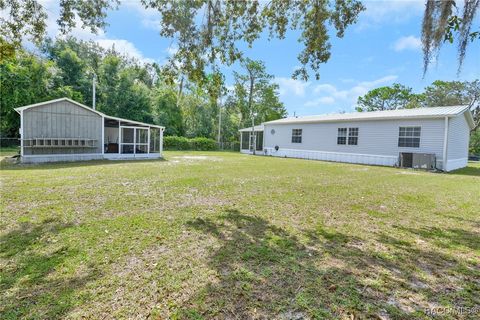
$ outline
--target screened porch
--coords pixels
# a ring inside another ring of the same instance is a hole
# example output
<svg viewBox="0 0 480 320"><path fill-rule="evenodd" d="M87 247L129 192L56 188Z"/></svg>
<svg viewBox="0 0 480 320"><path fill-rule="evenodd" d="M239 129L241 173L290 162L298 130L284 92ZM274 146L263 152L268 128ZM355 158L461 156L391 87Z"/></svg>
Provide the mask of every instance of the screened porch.
<svg viewBox="0 0 480 320"><path fill-rule="evenodd" d="M105 156L114 158L119 156L124 157L147 157L150 155L157 155L161 153L162 128L159 126L154 126L132 121L127 121L117 118L109 118L105 117L104 122L104 152Z"/></svg>
<svg viewBox="0 0 480 320"><path fill-rule="evenodd" d="M252 127L246 128L240 130L240 148L242 153L250 153L248 154L254 153L263 152L263 126L255 126L253 131Z"/></svg>

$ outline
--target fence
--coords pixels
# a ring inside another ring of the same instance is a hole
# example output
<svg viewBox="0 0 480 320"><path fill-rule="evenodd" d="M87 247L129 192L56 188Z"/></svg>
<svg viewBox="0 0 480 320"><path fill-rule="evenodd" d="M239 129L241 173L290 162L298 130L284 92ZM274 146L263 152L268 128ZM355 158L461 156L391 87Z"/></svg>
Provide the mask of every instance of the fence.
<svg viewBox="0 0 480 320"><path fill-rule="evenodd" d="M239 151L240 149L240 143L237 141L234 142L227 141L218 143L217 142L218 150L227 151ZM20 139L18 138L7 138L1 137L0 140L0 147L4 148L9 147L19 147L20 145Z"/></svg>
<svg viewBox="0 0 480 320"><path fill-rule="evenodd" d="M8 138L0 137L0 147L6 148L7 147L19 147L20 145L20 139L18 138Z"/></svg>
<svg viewBox="0 0 480 320"><path fill-rule="evenodd" d="M240 151L240 143L238 142L217 142L218 148L219 150L226 151Z"/></svg>

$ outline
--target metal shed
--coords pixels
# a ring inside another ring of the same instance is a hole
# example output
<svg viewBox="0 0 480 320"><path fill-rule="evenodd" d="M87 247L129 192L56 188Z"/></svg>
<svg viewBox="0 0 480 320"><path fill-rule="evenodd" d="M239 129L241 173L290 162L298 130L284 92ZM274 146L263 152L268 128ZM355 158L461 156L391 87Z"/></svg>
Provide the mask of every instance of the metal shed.
<svg viewBox="0 0 480 320"><path fill-rule="evenodd" d="M156 125L110 116L67 98L61 98L14 109L20 114L21 120L20 130L21 148L21 162L26 163L33 163L63 161L71 161L101 159L146 159L162 157L162 147L164 127Z"/></svg>

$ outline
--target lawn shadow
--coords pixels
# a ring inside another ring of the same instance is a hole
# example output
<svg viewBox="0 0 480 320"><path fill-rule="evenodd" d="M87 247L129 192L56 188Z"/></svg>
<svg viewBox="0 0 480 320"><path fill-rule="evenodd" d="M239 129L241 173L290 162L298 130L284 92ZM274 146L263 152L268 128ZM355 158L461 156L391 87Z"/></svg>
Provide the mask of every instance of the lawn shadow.
<svg viewBox="0 0 480 320"><path fill-rule="evenodd" d="M189 227L215 238L219 245L211 248L208 265L216 274L216 278L176 309L176 317L191 319L215 318L226 319L293 319L328 318L332 319L347 318L419 319L426 318L429 309L443 302L466 306L476 303L464 290L479 290L478 286L469 282L476 272L471 264L462 264L453 257L436 250L420 248L413 243L384 233L372 234L376 239L378 249L367 246L363 240L340 232L330 227L318 226L303 232L301 239L259 217L246 215L236 210L227 210L223 215L213 218L192 220L188 223ZM448 273L453 273L458 276L442 279ZM456 241L467 241L460 234Z"/></svg>
<svg viewBox="0 0 480 320"><path fill-rule="evenodd" d="M472 165L472 163L468 163L470 164L466 167L449 172L448 174L453 175L464 175L471 176L480 177L480 167L476 162L476 165Z"/></svg>
<svg viewBox="0 0 480 320"><path fill-rule="evenodd" d="M212 250L209 262L210 267L217 272L218 281L213 281L180 307L177 315L181 318L261 319L274 318L278 319L333 318L340 316L351 316L364 309L364 301L373 301L374 297L356 289L363 287L351 272L342 265L324 265L318 264L325 252L315 247L302 244L297 237L261 218L243 214L236 210L228 210L217 219L196 219L188 223L191 228L209 235L219 240L221 246ZM327 232L322 235L328 238L329 245L338 248L357 239L340 233ZM349 254L357 256L361 254L357 249L351 247Z"/></svg>
<svg viewBox="0 0 480 320"><path fill-rule="evenodd" d="M34 318L53 319L59 319L72 308L75 302L75 293L84 287L89 282L98 277L99 273L90 267L76 269L75 276L66 276L56 273L57 269L63 265L65 261L78 255L77 251L61 244L56 244L54 239L56 235L72 226L71 224L63 223L53 220L49 220L39 224L24 223L20 227L5 234L0 237L0 259L2 267L0 271L0 319Z"/></svg>
<svg viewBox="0 0 480 320"><path fill-rule="evenodd" d="M442 229L437 227L433 227L417 229L405 227L401 227L402 230L407 231L428 241L432 241L436 245L440 247L447 248L454 248L463 247L467 248L471 250L480 250L480 232L474 232L462 229L456 228L452 228Z"/></svg>

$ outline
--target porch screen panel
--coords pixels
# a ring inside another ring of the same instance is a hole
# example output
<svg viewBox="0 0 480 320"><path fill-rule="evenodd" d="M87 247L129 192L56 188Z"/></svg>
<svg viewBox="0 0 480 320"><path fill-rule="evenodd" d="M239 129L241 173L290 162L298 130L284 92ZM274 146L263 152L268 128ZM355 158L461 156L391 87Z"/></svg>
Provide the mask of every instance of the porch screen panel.
<svg viewBox="0 0 480 320"><path fill-rule="evenodd" d="M151 128L150 131L150 152L153 153L159 153L160 151L160 129L156 128Z"/></svg>
<svg viewBox="0 0 480 320"><path fill-rule="evenodd" d="M124 153L129 154L134 153L134 129L132 128L120 128L122 129L121 136L121 153Z"/></svg>
<svg viewBox="0 0 480 320"><path fill-rule="evenodd" d="M136 128L136 136L135 149L135 153L148 153L148 129L146 128Z"/></svg>
<svg viewBox="0 0 480 320"><path fill-rule="evenodd" d="M241 135L242 139L241 144L241 149L248 150L250 147L250 132L242 132Z"/></svg>
<svg viewBox="0 0 480 320"><path fill-rule="evenodd" d="M263 149L263 132L261 131L257 132L256 133L256 151L262 151Z"/></svg>

